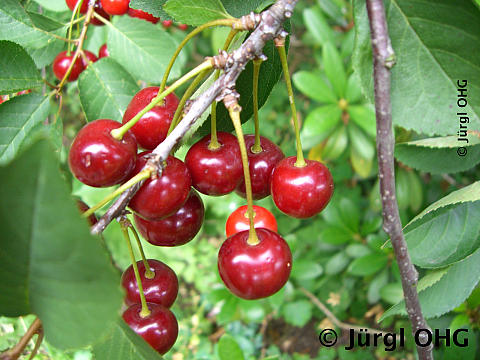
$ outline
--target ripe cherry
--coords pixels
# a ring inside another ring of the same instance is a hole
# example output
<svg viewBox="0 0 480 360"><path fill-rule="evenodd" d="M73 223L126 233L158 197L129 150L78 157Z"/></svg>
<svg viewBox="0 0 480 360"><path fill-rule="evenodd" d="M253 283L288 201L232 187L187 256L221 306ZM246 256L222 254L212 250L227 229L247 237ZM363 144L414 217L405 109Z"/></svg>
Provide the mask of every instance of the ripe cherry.
<svg viewBox="0 0 480 360"><path fill-rule="evenodd" d="M160 20L160 18L153 16L153 15L141 10L137 9L129 8L128 10L128 14L130 17L134 17L138 18L143 19L152 23L155 24Z"/></svg>
<svg viewBox="0 0 480 360"><path fill-rule="evenodd" d="M272 174L271 183L271 191L272 197L276 205L281 211L290 216L298 218L306 218L314 216L323 210L328 203L332 196L334 188L333 180L330 172L327 167L318 161L310 160L306 160L306 167L295 167L296 157L292 156L284 159L277 164Z"/></svg>
<svg viewBox="0 0 480 360"><path fill-rule="evenodd" d="M191 188L191 178L188 169L182 161L170 155L166 161L166 165L163 169L161 176L155 179L149 178L145 182L129 203L129 207L139 215L148 220L159 220L175 213L185 203ZM138 173L147 162L146 156L151 152L144 152L139 154L135 168L132 174L132 176Z"/></svg>
<svg viewBox="0 0 480 360"><path fill-rule="evenodd" d="M244 135L247 151L248 160L251 179L253 199L261 199L270 195L270 180L273 169L277 163L285 157L281 149L267 138L260 136L260 144L262 149L263 150L257 153L251 149L255 142L255 135ZM238 194L246 199L245 184L243 177L236 189L237 194Z"/></svg>
<svg viewBox="0 0 480 360"><path fill-rule="evenodd" d="M147 259L151 271L155 274L153 278L146 277L145 267L143 261L137 261L137 265L139 272L144 293L147 302L161 305L169 308L174 302L178 293L178 280L174 271L168 266L162 262L154 259ZM126 295L125 302L128 306L141 303L139 291L132 264L122 273L122 285L126 291Z"/></svg>
<svg viewBox="0 0 480 360"><path fill-rule="evenodd" d="M151 314L145 317L140 316L141 304L135 304L129 307L123 314L123 319L130 327L135 332L140 336L151 346L162 355L169 351L174 344L178 335L178 323L173 313L167 308L161 305L151 303L147 303Z"/></svg>
<svg viewBox="0 0 480 360"><path fill-rule="evenodd" d="M81 213L83 213L88 210L89 210L89 206L87 204L80 200L76 200L77 206ZM91 214L87 219L90 226L92 226L96 224L98 220L94 214Z"/></svg>
<svg viewBox="0 0 480 360"><path fill-rule="evenodd" d="M107 45L106 43L102 45L99 50L99 56L98 56L99 58L108 57L109 55L108 48L107 50Z"/></svg>
<svg viewBox="0 0 480 360"><path fill-rule="evenodd" d="M89 123L82 128L78 133L72 144L69 155L69 161L70 169L77 179L86 184L95 187L106 187L122 183L129 175L135 166L137 147L135 140L132 134L127 131L122 140L117 140L112 137L110 133L112 129L120 128L121 124L115 121L107 119L101 119Z"/></svg>
<svg viewBox="0 0 480 360"><path fill-rule="evenodd" d="M61 51L55 58L53 62L53 71L58 80L62 80L66 74L69 67L73 60L74 55L73 51L70 56L67 55L67 51ZM84 69L84 67L80 56L75 62L69 75L67 81L75 81Z"/></svg>
<svg viewBox="0 0 480 360"><path fill-rule="evenodd" d="M130 0L101 0L101 4L106 13L110 14L111 15L122 15L127 13L129 6Z"/></svg>
<svg viewBox="0 0 480 360"><path fill-rule="evenodd" d="M247 241L249 237L249 231L245 231L237 233L230 237L222 244L218 256L218 265L219 273L223 281L229 290L239 297L246 299L257 299L267 297L274 294L282 288L287 281L291 272L292 262L292 257L290 249L285 240L276 233L266 229L256 229L257 236L260 241L257 245L250 245Z"/></svg>
<svg viewBox="0 0 480 360"><path fill-rule="evenodd" d="M239 232L247 230L250 228L247 208L249 206L245 205L240 207L230 214L226 222L226 236L229 237ZM265 208L260 206L253 205L254 215L254 228L266 228L274 232L277 232L277 222L273 214Z"/></svg>
<svg viewBox="0 0 480 360"><path fill-rule="evenodd" d="M98 60L97 56L93 53L87 50L83 50L86 58L88 59L88 61L86 60L82 57L82 63L85 69L92 61L92 63L97 61Z"/></svg>
<svg viewBox="0 0 480 360"><path fill-rule="evenodd" d="M172 20L164 20L163 19L162 24L164 28L168 28L172 26L173 22Z"/></svg>
<svg viewBox="0 0 480 360"><path fill-rule="evenodd" d="M108 13L107 14L103 8L101 3L100 0L96 0L94 8L94 12L101 16L102 17L107 20L110 20L110 16ZM103 22L95 17L92 17L90 21L90 23L96 26L101 26L105 25Z"/></svg>
<svg viewBox="0 0 480 360"><path fill-rule="evenodd" d="M186 24L179 24L178 27L180 30L186 30L188 29L188 25Z"/></svg>
<svg viewBox="0 0 480 360"><path fill-rule="evenodd" d="M151 221L143 219L135 214L134 219L137 229L146 240L152 244L158 246L179 246L187 243L193 239L200 229L202 225L204 217L204 206L201 198L196 191L192 189L187 200L177 212L170 216L157 221Z"/></svg>
<svg viewBox="0 0 480 360"><path fill-rule="evenodd" d="M163 105L154 107L140 118L140 119L131 129L137 140L139 146L148 150L152 150L165 139L179 101L175 94L171 93L163 100ZM158 95L159 87L148 87L141 90L132 98L124 114L122 122L125 123L131 119L154 99Z"/></svg>
<svg viewBox="0 0 480 360"><path fill-rule="evenodd" d="M86 11L87 13L89 0L83 0L83 1L80 7L80 13L85 15ZM71 11L74 11L76 4L81 0L66 0L66 3L68 7Z"/></svg>
<svg viewBox="0 0 480 360"><path fill-rule="evenodd" d="M243 170L239 145L236 137L229 133L223 132L217 132L218 141L221 146L217 149L209 149L210 139L210 135L207 135L192 146L187 153L185 161L192 177L193 186L199 191L205 194L217 196L224 195L233 191L241 180L243 175Z"/></svg>

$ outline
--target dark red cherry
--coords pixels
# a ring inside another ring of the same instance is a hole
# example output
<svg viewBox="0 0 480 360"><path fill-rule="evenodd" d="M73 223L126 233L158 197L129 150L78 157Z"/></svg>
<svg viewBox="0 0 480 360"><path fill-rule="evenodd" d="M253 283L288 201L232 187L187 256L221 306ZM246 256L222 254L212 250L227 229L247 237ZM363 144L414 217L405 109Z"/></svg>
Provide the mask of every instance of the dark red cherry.
<svg viewBox="0 0 480 360"><path fill-rule="evenodd" d="M137 9L129 8L128 10L128 14L131 18L132 17L143 19L152 23L155 24L161 19L159 18L154 16L144 11Z"/></svg>
<svg viewBox="0 0 480 360"><path fill-rule="evenodd" d="M170 216L157 221L146 220L134 214L134 219L137 229L146 240L152 244L158 246L179 246L187 243L193 239L200 229L202 225L204 217L204 208L203 201L196 191L192 189L187 200L177 212Z"/></svg>
<svg viewBox="0 0 480 360"><path fill-rule="evenodd" d="M218 267L220 276L227 287L231 292L239 297L246 299L257 299L267 297L272 295L281 289L287 281L291 272L292 262L292 257L290 249L285 240L276 233L266 229L255 229L260 242L255 245L250 245L247 241L249 237L249 231L240 232L226 239L220 249L218 256Z"/></svg>
<svg viewBox="0 0 480 360"><path fill-rule="evenodd" d="M108 20L111 18L109 14L105 12L100 1L101 0L96 0L94 8L94 12L96 13L105 19ZM105 25L103 22L95 17L92 17L90 21L90 23L96 26L101 26Z"/></svg>
<svg viewBox="0 0 480 360"><path fill-rule="evenodd" d="M70 169L77 179L86 184L95 187L106 187L118 184L126 180L134 168L136 160L137 146L133 136L129 131L125 134L122 140L117 140L112 137L110 133L113 129L119 128L121 124L115 121L107 119L100 119L89 123L82 128L78 133L72 144L69 155L69 161Z"/></svg>
<svg viewBox="0 0 480 360"><path fill-rule="evenodd" d="M217 136L220 148L212 150L208 148L210 141L210 135L205 136L191 147L187 153L185 161L192 177L193 186L199 191L208 195L218 196L227 194L233 191L243 177L243 170L239 145L236 137L229 133L223 132L217 132Z"/></svg>
<svg viewBox="0 0 480 360"><path fill-rule="evenodd" d="M127 13L129 6L130 0L101 0L101 4L105 12L111 15L122 15Z"/></svg>
<svg viewBox="0 0 480 360"><path fill-rule="evenodd" d="M149 220L159 220L175 213L185 203L190 191L191 185L191 178L188 169L182 161L170 155L166 161L166 165L163 169L162 174L156 179L147 179L140 189L130 201L129 207L140 216ZM132 175L138 174L147 161L146 156L151 152L144 152L138 156L136 165Z"/></svg>
<svg viewBox="0 0 480 360"><path fill-rule="evenodd" d="M148 259L147 261L151 270L155 273L154 277L150 279L145 276L145 267L142 260L136 262L137 264L146 301L152 303L159 304L168 308L174 303L178 293L178 280L174 271L168 266L162 262L154 259ZM122 285L126 291L126 295L125 302L128 306L141 303L139 291L132 264L122 273Z"/></svg>
<svg viewBox="0 0 480 360"><path fill-rule="evenodd" d="M74 52L71 52L70 56L67 55L67 51L61 51L55 58L53 62L53 69L54 75L58 78L56 79L62 80L71 64L74 56ZM75 81L84 69L84 67L80 56L75 62L70 73L67 80L70 81Z"/></svg>
<svg viewBox="0 0 480 360"><path fill-rule="evenodd" d="M242 231L249 230L250 227L247 208L249 206L245 205L240 207L231 213L226 222L226 236L229 237L237 233ZM273 214L265 208L260 206L253 205L254 215L254 228L266 228L274 232L277 232L277 222Z"/></svg>
<svg viewBox="0 0 480 360"><path fill-rule="evenodd" d="M86 60L82 57L82 63L85 69L90 63L91 62L95 62L98 60L97 56L93 53L87 50L84 50L85 57L89 60L88 61Z"/></svg>
<svg viewBox="0 0 480 360"><path fill-rule="evenodd" d="M306 160L306 167L295 167L296 157L292 156L284 159L278 163L274 169L271 180L271 191L272 197L276 205L281 211L290 216L298 218L306 218L311 217L319 213L325 208L332 196L334 188L333 180L330 172L326 166L318 161L310 160Z"/></svg>
<svg viewBox="0 0 480 360"><path fill-rule="evenodd" d="M165 139L179 101L175 94L171 93L164 100L163 105L154 107L140 118L140 119L131 129L137 140L139 146L148 150L152 150ZM145 88L139 91L131 100L124 114L122 122L125 123L131 119L154 99L158 93L159 87L155 86Z"/></svg>
<svg viewBox="0 0 480 360"><path fill-rule="evenodd" d="M99 50L99 56L98 56L99 58L108 57L109 55L108 48L107 50L107 45L106 43L102 45Z"/></svg>
<svg viewBox="0 0 480 360"><path fill-rule="evenodd" d="M260 143L263 151L256 153L253 152L252 147L255 142L255 135L251 135L245 135L245 139L252 187L252 191L253 199L261 199L270 195L270 180L273 169L277 163L285 157L281 149L267 138L260 136ZM246 199L245 184L243 177L236 189L237 194L238 194Z"/></svg>
<svg viewBox="0 0 480 360"><path fill-rule="evenodd" d="M123 314L123 318L133 331L143 338L146 342L162 355L169 351L176 341L178 334L178 323L173 313L167 308L161 305L151 303L147 303L148 307L151 312L150 316L142 317L140 314L141 308L141 304L135 304L129 307Z"/></svg>
<svg viewBox="0 0 480 360"><path fill-rule="evenodd" d="M87 13L89 0L83 0L83 1L80 7L80 13L85 15L86 11ZM74 11L76 4L81 0L66 0L66 3L68 7L71 11Z"/></svg>
<svg viewBox="0 0 480 360"><path fill-rule="evenodd" d="M77 206L81 213L83 213L88 210L90 209L88 205L82 201L80 200L76 200ZM90 226L92 226L96 224L98 220L94 214L91 214L87 219Z"/></svg>
<svg viewBox="0 0 480 360"><path fill-rule="evenodd" d="M172 26L173 22L172 20L164 20L163 19L162 24L164 28L168 28Z"/></svg>

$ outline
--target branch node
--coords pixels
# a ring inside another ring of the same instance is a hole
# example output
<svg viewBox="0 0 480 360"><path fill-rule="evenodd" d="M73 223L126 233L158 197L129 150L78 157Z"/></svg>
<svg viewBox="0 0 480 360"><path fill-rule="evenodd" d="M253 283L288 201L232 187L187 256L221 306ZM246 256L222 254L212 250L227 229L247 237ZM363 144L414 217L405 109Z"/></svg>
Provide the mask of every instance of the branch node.
<svg viewBox="0 0 480 360"><path fill-rule="evenodd" d="M244 30L253 30L257 27L261 20L261 18L260 14L257 14L253 12L249 13L251 14L245 15L240 18L238 23L234 23L232 27L233 29Z"/></svg>

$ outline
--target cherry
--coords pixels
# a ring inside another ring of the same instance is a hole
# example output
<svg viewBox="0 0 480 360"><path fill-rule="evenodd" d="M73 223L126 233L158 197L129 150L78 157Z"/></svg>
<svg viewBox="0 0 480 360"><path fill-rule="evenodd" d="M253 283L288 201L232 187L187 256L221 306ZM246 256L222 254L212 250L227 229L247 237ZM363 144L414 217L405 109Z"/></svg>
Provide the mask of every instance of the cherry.
<svg viewBox="0 0 480 360"><path fill-rule="evenodd" d="M73 51L70 56L67 55L67 51L61 51L55 58L53 62L53 71L57 79L61 80L65 75L72 62L74 55ZM84 67L80 56L75 62L69 75L67 81L75 81L84 69Z"/></svg>
<svg viewBox="0 0 480 360"><path fill-rule="evenodd" d="M267 297L275 293L281 289L287 281L290 274L292 263L292 257L290 249L288 245L282 237L276 233L267 229L255 229L260 242L255 245L250 245L247 241L249 237L249 231L244 231L237 233L230 237L222 244L218 256L218 265L219 273L223 281L229 290L239 297L246 299L257 299Z"/></svg>
<svg viewBox="0 0 480 360"><path fill-rule="evenodd" d="M179 101L175 94L171 93L163 99L163 105L154 107L140 118L140 119L131 129L136 138L139 145L148 150L152 150L165 139ZM154 99L158 95L159 87L148 87L141 90L132 98L124 114L122 122L125 123L131 119Z"/></svg>
<svg viewBox="0 0 480 360"><path fill-rule="evenodd" d="M95 62L98 60L97 56L93 53L87 50L83 50L86 58L89 60L87 62L82 56L82 63L85 69L89 64L91 62Z"/></svg>
<svg viewBox="0 0 480 360"><path fill-rule="evenodd" d="M253 152L252 147L255 142L255 135L244 135L247 151L248 160L251 179L253 199L261 199L270 195L270 180L273 169L277 163L285 157L281 149L267 138L260 136L260 144L262 148L262 151L257 153ZM243 177L236 189L237 194L245 198L246 197L245 183Z"/></svg>
<svg viewBox="0 0 480 360"><path fill-rule="evenodd" d="M89 123L82 128L78 133L72 144L69 155L69 161L70 169L77 179L86 184L95 187L106 187L122 183L129 175L135 166L137 147L135 139L131 133L127 132L124 136L122 140L117 140L112 137L110 133L112 129L120 128L121 124L115 121L107 119L100 119Z"/></svg>
<svg viewBox="0 0 480 360"><path fill-rule="evenodd" d="M172 20L164 20L163 19L162 24L164 28L168 28L172 26L173 22Z"/></svg>
<svg viewBox="0 0 480 360"><path fill-rule="evenodd" d="M191 185L191 178L188 169L182 161L170 155L166 161L166 165L163 169L161 176L155 179L147 179L140 189L130 201L129 207L139 215L148 220L159 220L175 213L185 203L190 191ZM134 171L132 172L132 176L138 173L147 162L147 155L151 153L147 151L139 154Z"/></svg>
<svg viewBox="0 0 480 360"><path fill-rule="evenodd" d="M334 188L333 180L330 172L327 167L318 161L310 160L305 160L307 166L301 167L295 167L296 157L292 156L284 159L277 164L272 174L271 183L271 191L272 197L276 205L281 211L290 216L298 218L306 218L314 216L323 210L328 203L332 196Z"/></svg>
<svg viewBox="0 0 480 360"><path fill-rule="evenodd" d="M80 13L85 15L86 11L87 13L89 0L83 0L83 1L80 7ZM68 7L71 11L74 11L76 4L81 0L66 0L66 3Z"/></svg>
<svg viewBox="0 0 480 360"><path fill-rule="evenodd" d="M204 217L204 206L201 198L196 191L192 189L186 201L178 211L172 215L163 219L156 221L145 220L134 214L134 219L137 229L146 240L152 244L158 246L178 246L186 244L193 239L200 229L202 225Z"/></svg>
<svg viewBox="0 0 480 360"><path fill-rule="evenodd" d="M221 146L217 149L209 149L210 139L210 135L207 135L192 146L187 153L185 161L192 177L193 186L199 191L205 194L217 196L224 195L233 191L241 180L243 175L243 170L239 145L236 137L230 133L222 132L217 132L218 141Z"/></svg>
<svg viewBox="0 0 480 360"><path fill-rule="evenodd" d="M178 323L173 313L167 308L161 305L151 303L147 303L148 307L151 312L149 316L143 317L140 314L141 308L141 304L135 304L131 306L124 312L122 317L127 324L152 347L158 352L163 355L174 345L178 335Z"/></svg>
<svg viewBox="0 0 480 360"><path fill-rule="evenodd" d="M130 0L101 0L101 4L105 12L111 15L121 15L126 14L129 8L129 6Z"/></svg>
<svg viewBox="0 0 480 360"><path fill-rule="evenodd" d="M96 0L94 7L94 12L96 13L107 20L110 20L110 15L104 10L100 0ZM90 23L97 26L101 26L105 25L103 22L95 17L92 17L90 21Z"/></svg>
<svg viewBox="0 0 480 360"><path fill-rule="evenodd" d="M108 48L107 50L107 45L106 43L102 45L99 50L99 56L98 56L99 58L108 57L109 55Z"/></svg>
<svg viewBox="0 0 480 360"><path fill-rule="evenodd" d="M186 24L179 24L178 27L180 30L186 30L188 29L188 25Z"/></svg>
<svg viewBox="0 0 480 360"><path fill-rule="evenodd" d="M89 210L89 206L87 204L80 200L77 200L76 202L77 206L81 213L83 213L88 210ZM92 226L96 224L98 220L94 214L91 214L87 219L90 226Z"/></svg>
<svg viewBox="0 0 480 360"><path fill-rule="evenodd" d="M27 94L31 93L31 89L26 89L28 90L23 90L18 92L17 95L18 96Z"/></svg>
<svg viewBox="0 0 480 360"><path fill-rule="evenodd" d="M143 261L137 261L137 265L141 280L145 297L147 302L161 305L168 308L172 306L178 294L178 280L174 271L167 265L160 261L152 259L148 259L147 261L151 270L154 272L154 277L150 279L146 277L145 267ZM125 302L128 306L141 303L139 291L132 264L122 273L122 285L126 291L126 295Z"/></svg>
<svg viewBox="0 0 480 360"><path fill-rule="evenodd" d="M247 230L250 228L248 214L247 210L249 206L245 205L240 207L230 214L226 222L226 236L229 237L239 232ZM265 208L260 206L253 205L254 215L254 228L266 228L274 232L277 232L277 222L273 214Z"/></svg>
<svg viewBox="0 0 480 360"><path fill-rule="evenodd" d="M128 10L128 14L130 17L134 17L138 18L143 19L152 23L155 24L161 19L157 17L156 17L151 14L141 10L137 9L129 8Z"/></svg>

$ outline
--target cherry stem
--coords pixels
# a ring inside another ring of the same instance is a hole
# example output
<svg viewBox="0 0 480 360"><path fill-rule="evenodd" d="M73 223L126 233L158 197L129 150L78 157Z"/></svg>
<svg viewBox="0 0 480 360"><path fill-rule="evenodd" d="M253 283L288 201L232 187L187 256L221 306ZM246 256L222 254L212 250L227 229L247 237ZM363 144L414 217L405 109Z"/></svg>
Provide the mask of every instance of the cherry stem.
<svg viewBox="0 0 480 360"><path fill-rule="evenodd" d="M139 315L143 318L148 317L151 313L148 307L145 297L142 284L141 279L135 257L128 232L129 222L124 218L120 220L120 224L122 232L126 241L133 268L139 291L141 302L142 307Z"/></svg>
<svg viewBox="0 0 480 360"><path fill-rule="evenodd" d="M76 2L70 21L70 23L68 31L68 36L67 41L68 39L67 52L67 56L70 56L71 50L71 43L70 45L71 40L72 30L74 23L77 23L74 20L75 16L77 16L82 5L84 0L80 0ZM85 1L89 1L87 0L85 0Z"/></svg>
<svg viewBox="0 0 480 360"><path fill-rule="evenodd" d="M293 120L296 139L297 157L296 161L294 165L297 167L302 167L306 166L306 162L305 162L301 144L299 127L296 109L294 100L293 91L291 83L290 76L288 68L287 57L285 47L285 38L275 38L275 45L278 51L281 61L284 76L288 94Z"/></svg>
<svg viewBox="0 0 480 360"><path fill-rule="evenodd" d="M240 20L232 17L227 19L219 19L208 22L196 28L188 34L185 37L179 45L172 56L164 74L160 87L159 92L161 92L165 89L168 77L178 56L185 45L189 40L202 31L208 28L216 26L236 26L241 25Z"/></svg>
<svg viewBox="0 0 480 360"><path fill-rule="evenodd" d="M241 108L238 103L234 103L228 107L229 114L230 116L236 132L241 154L245 183L247 202L247 210L250 228L249 229L249 236L247 241L249 245L255 245L260 243L254 227L254 218L255 214L253 208L253 198L252 194L250 173L249 168L247 151L241 124L240 115Z"/></svg>
<svg viewBox="0 0 480 360"><path fill-rule="evenodd" d="M254 153L259 153L263 150L261 146L260 139L259 121L258 110L258 83L260 68L263 61L259 58L255 58L253 61L253 107L254 113L255 135L255 140L254 144L250 150Z"/></svg>
<svg viewBox="0 0 480 360"><path fill-rule="evenodd" d="M211 105L211 135L210 142L208 146L208 150L214 150L219 149L220 145L218 141L216 127L216 110L217 102L213 101ZM236 29L232 29L229 33L226 39L222 50L227 51L236 34L240 31ZM218 80L220 73L219 69L215 71L214 77L214 81Z"/></svg>
<svg viewBox="0 0 480 360"><path fill-rule="evenodd" d="M141 181L149 178L153 171L151 168L145 168L140 172L130 179L104 198L98 203L83 213L82 216L86 218L93 214L96 211L101 208L116 197L132 186Z"/></svg>
<svg viewBox="0 0 480 360"><path fill-rule="evenodd" d="M137 232L134 227L130 224L129 229L131 230L136 240L137 245L140 253L141 254L142 262L144 263L145 271L145 277L149 279L153 279L155 276L155 272L151 270L151 269L145 255L142 244L139 237Z"/></svg>
<svg viewBox="0 0 480 360"><path fill-rule="evenodd" d="M211 60L206 60L183 76L162 92L159 91L156 97L144 108L139 112L130 120L119 128L113 129L111 132L112 137L118 140L121 140L126 132L134 126L140 119L140 118L155 106L161 102L164 98L190 79L196 76L205 70L212 69L213 65Z"/></svg>

